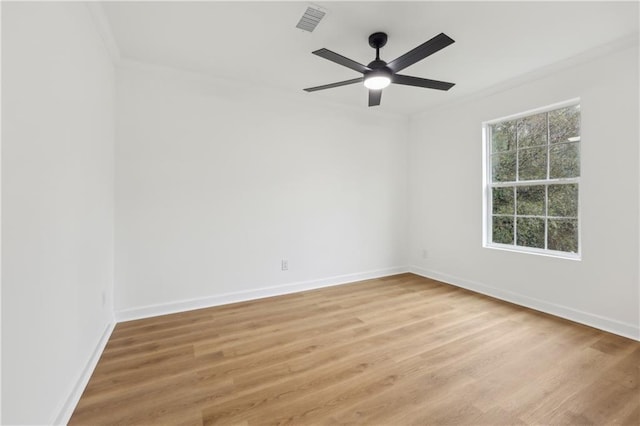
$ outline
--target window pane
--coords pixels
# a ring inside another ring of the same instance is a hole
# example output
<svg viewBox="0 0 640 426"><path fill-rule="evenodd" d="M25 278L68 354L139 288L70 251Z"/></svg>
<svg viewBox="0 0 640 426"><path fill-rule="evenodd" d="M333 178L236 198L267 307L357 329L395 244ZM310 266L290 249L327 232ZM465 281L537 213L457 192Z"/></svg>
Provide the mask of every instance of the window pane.
<svg viewBox="0 0 640 426"><path fill-rule="evenodd" d="M509 152L505 153L492 155L492 180L495 182L500 182L515 181L516 171L516 152Z"/></svg>
<svg viewBox="0 0 640 426"><path fill-rule="evenodd" d="M548 249L560 251L578 253L578 224L576 219L548 219Z"/></svg>
<svg viewBox="0 0 640 426"><path fill-rule="evenodd" d="M577 217L578 213L578 184L567 184L565 185L549 185L548 200L549 205L548 210L548 216L565 217Z"/></svg>
<svg viewBox="0 0 640 426"><path fill-rule="evenodd" d="M493 214L509 214L513 215L514 211L514 187L508 187L506 188L493 188L492 190Z"/></svg>
<svg viewBox="0 0 640 426"><path fill-rule="evenodd" d="M578 177L580 174L579 149L579 142L574 142L576 143L559 144L550 147L550 178L565 178Z"/></svg>
<svg viewBox="0 0 640 426"><path fill-rule="evenodd" d="M577 105L572 106L552 111L549 112L549 124L550 142L553 143L578 141L580 136L580 106Z"/></svg>
<svg viewBox="0 0 640 426"><path fill-rule="evenodd" d="M517 218L517 240L516 244L520 246L543 248L545 244L544 240L545 234L544 225L544 219L540 218Z"/></svg>
<svg viewBox="0 0 640 426"><path fill-rule="evenodd" d="M509 121L496 124L491 126L492 144L492 153L512 150L516 149L516 121Z"/></svg>
<svg viewBox="0 0 640 426"><path fill-rule="evenodd" d="M547 173L547 148L546 147L531 148L520 150L518 152L518 168L519 180L529 180L546 179Z"/></svg>
<svg viewBox="0 0 640 426"><path fill-rule="evenodd" d="M523 118L518 121L517 131L518 139L518 148L545 145L547 141L547 113L543 113Z"/></svg>
<svg viewBox="0 0 640 426"><path fill-rule="evenodd" d="M535 186L523 186L517 188L517 211L518 215L533 215L544 216L545 212L545 185L537 185Z"/></svg>
<svg viewBox="0 0 640 426"><path fill-rule="evenodd" d="M494 216L492 229L493 229L492 241L495 243L509 244L513 245L514 241L514 222L513 217L502 217Z"/></svg>

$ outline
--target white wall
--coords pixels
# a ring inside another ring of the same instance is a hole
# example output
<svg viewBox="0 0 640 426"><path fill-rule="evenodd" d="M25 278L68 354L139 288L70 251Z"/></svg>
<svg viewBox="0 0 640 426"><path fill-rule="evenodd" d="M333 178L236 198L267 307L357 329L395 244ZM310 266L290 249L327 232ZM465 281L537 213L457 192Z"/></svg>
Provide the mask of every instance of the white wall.
<svg viewBox="0 0 640 426"><path fill-rule="evenodd" d="M2 3L2 359L2 424L51 424L63 412L104 332L112 321L113 251L113 159L115 78L113 67L86 6L80 3Z"/></svg>
<svg viewBox="0 0 640 426"><path fill-rule="evenodd" d="M639 164L638 159L638 39L613 53L563 69L552 70L548 76L446 108L412 117L410 135L410 261L416 272L627 335L639 338L638 223ZM582 165L581 190L582 261L575 261L482 248L482 149L481 122L577 97L582 98ZM427 259L422 258L422 249L428 250Z"/></svg>
<svg viewBox="0 0 640 426"><path fill-rule="evenodd" d="M407 119L377 113L363 105L362 109L329 106L303 92L287 94L171 70L127 62L118 68L116 175L116 309L121 319L192 307L203 304L235 300L390 273L406 265ZM289 271L280 271L281 259L289 260ZM176 303L196 299L193 303ZM264 290L289 284L279 289Z"/></svg>

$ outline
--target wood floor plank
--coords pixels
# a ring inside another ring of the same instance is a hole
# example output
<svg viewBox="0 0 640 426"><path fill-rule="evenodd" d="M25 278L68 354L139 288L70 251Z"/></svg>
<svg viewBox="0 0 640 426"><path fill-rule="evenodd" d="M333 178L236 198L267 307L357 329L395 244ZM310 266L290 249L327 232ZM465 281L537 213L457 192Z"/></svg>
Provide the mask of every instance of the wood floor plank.
<svg viewBox="0 0 640 426"><path fill-rule="evenodd" d="M297 413L301 422L304 417L309 417L311 413L316 417L324 410L340 422L370 424L377 422L392 422L400 419L396 407L405 407L416 406L421 398L432 393L441 392L443 397L447 390L445 385L449 378L430 367L437 364L444 372L444 367L460 362L461 357L471 362L474 353L482 353L480 347L483 341L507 336L511 333L515 333L511 325L501 322L494 326L486 327L475 332L470 331L463 337L449 329L445 329L444 334L450 335L448 340L435 339L430 345L424 345L422 354L404 359L400 362L392 361L387 364L385 369L380 372L388 376L378 376L378 379L394 377L385 387L363 381L350 388L342 386L338 395L327 394L322 410L317 402L313 411ZM367 391L367 398L352 398L353 392ZM456 345L460 350L452 354L447 348L450 345ZM470 382L470 378L456 382L461 386ZM369 389L365 388L368 384L372 385ZM456 372L455 368L451 370L452 374ZM314 398L321 396L314 393ZM294 411L287 408L288 413Z"/></svg>
<svg viewBox="0 0 640 426"><path fill-rule="evenodd" d="M432 424L605 424L640 425L640 343L408 273L356 283L122 323L117 325L71 419L71 425L182 424L186 425L333 424L417 425Z"/></svg>

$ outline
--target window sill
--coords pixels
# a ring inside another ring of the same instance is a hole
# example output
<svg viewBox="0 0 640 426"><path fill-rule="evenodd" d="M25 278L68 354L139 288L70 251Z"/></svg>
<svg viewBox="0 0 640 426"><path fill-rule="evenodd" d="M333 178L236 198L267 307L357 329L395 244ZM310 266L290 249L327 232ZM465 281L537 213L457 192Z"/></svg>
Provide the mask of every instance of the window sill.
<svg viewBox="0 0 640 426"><path fill-rule="evenodd" d="M580 253L569 253L561 252L539 249L532 248L518 247L507 245L491 243L492 244L484 244L483 247L485 248L518 253L523 254L529 254L548 257L557 258L566 260L577 261L581 261L582 259Z"/></svg>

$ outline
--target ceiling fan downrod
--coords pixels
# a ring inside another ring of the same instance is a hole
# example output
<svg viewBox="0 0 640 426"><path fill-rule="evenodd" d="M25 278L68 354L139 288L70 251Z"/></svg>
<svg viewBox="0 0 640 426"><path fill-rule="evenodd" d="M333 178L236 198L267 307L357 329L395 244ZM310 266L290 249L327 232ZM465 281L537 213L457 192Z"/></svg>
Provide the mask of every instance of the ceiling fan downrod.
<svg viewBox="0 0 640 426"><path fill-rule="evenodd" d="M384 47L386 45L388 38L387 34L382 32L377 32L370 35L368 40L370 46L376 49L376 61L380 60L379 52L380 48Z"/></svg>

